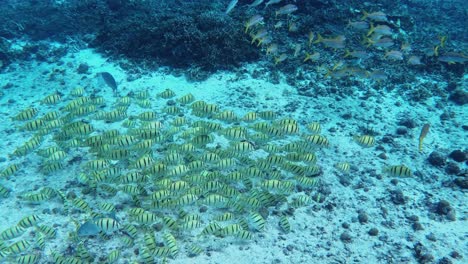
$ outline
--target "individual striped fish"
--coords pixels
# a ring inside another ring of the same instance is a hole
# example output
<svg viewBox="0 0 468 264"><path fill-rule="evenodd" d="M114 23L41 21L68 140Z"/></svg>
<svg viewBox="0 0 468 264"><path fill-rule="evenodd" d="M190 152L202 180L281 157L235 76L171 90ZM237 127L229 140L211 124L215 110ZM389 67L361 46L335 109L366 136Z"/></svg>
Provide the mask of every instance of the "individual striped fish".
<svg viewBox="0 0 468 264"><path fill-rule="evenodd" d="M188 248L189 256L190 257L191 257L199 255L204 251L200 246L196 245L192 245Z"/></svg>
<svg viewBox="0 0 468 264"><path fill-rule="evenodd" d="M35 255L31 254L27 254L29 255L20 256L16 258L16 263L21 264L32 264L37 263L40 259L40 255L36 254Z"/></svg>
<svg viewBox="0 0 468 264"><path fill-rule="evenodd" d="M161 98L168 99L175 96L176 95L173 91L169 89L165 89L164 91L157 95L160 96Z"/></svg>
<svg viewBox="0 0 468 264"><path fill-rule="evenodd" d="M211 222L202 230L201 235L209 235L213 234L213 235L217 233L221 230L221 226L216 222Z"/></svg>
<svg viewBox="0 0 468 264"><path fill-rule="evenodd" d="M393 166L390 166L383 169L385 170L382 170L392 176L403 177L408 177L412 176L412 173L410 169L404 165L397 165Z"/></svg>
<svg viewBox="0 0 468 264"><path fill-rule="evenodd" d="M38 226L39 231L43 233L47 238L55 238L57 233L55 229L52 227L45 225L40 225L42 226Z"/></svg>
<svg viewBox="0 0 468 264"><path fill-rule="evenodd" d="M307 127L309 131L315 134L319 134L321 130L321 126L319 122L313 122L309 124L308 123Z"/></svg>
<svg viewBox="0 0 468 264"><path fill-rule="evenodd" d="M103 232L107 233L111 233L114 231L118 230L120 226L118 222L115 220L111 218L102 218L95 221L95 223Z"/></svg>
<svg viewBox="0 0 468 264"><path fill-rule="evenodd" d="M7 188L1 185L0 186L0 198L4 198L8 196L10 194L10 190Z"/></svg>
<svg viewBox="0 0 468 264"><path fill-rule="evenodd" d="M290 222L289 221L287 217L288 216L283 215L280 217L279 224L280 228L286 233L289 233L291 230Z"/></svg>
<svg viewBox="0 0 468 264"><path fill-rule="evenodd" d="M251 240L253 237L252 233L246 230L241 230L236 234L236 238L237 237L243 240Z"/></svg>
<svg viewBox="0 0 468 264"><path fill-rule="evenodd" d="M37 215L30 215L21 219L18 223L19 226L25 228L31 227L35 225L36 225L37 222L41 220L41 219L42 218Z"/></svg>
<svg viewBox="0 0 468 264"><path fill-rule="evenodd" d="M8 248L10 252L14 254L18 254L24 252L29 248L30 244L28 241L24 240L20 240L15 243L14 243Z"/></svg>
<svg viewBox="0 0 468 264"><path fill-rule="evenodd" d="M77 96L75 97L82 96L84 93L84 88L80 86L77 87L73 90L72 90L70 94L73 96Z"/></svg>
<svg viewBox="0 0 468 264"><path fill-rule="evenodd" d="M31 108L33 107L29 108L28 108L22 111L12 118L13 120L22 121L30 120L36 116L38 111L36 108Z"/></svg>
<svg viewBox="0 0 468 264"><path fill-rule="evenodd" d="M354 136L353 139L360 145L364 147L372 147L375 143L375 138L373 136L367 135L363 135L359 136Z"/></svg>
<svg viewBox="0 0 468 264"><path fill-rule="evenodd" d="M254 230L257 231L261 231L264 229L266 222L265 220L259 213L255 212L251 212L247 217L250 223L250 227Z"/></svg>
<svg viewBox="0 0 468 264"><path fill-rule="evenodd" d="M305 137L306 141L310 142L311 143L316 146L329 146L329 142L327 138L323 136L319 135L310 135Z"/></svg>
<svg viewBox="0 0 468 264"><path fill-rule="evenodd" d="M13 226L11 227L6 229L0 233L0 238L3 240L8 240L13 239L20 236L24 233L25 229L20 226Z"/></svg>
<svg viewBox="0 0 468 264"><path fill-rule="evenodd" d="M15 164L11 164L0 173L0 178L3 177L8 177L12 175L18 170L18 166Z"/></svg>
<svg viewBox="0 0 468 264"><path fill-rule="evenodd" d="M419 152L422 152L423 141L427 134L428 134L430 126L430 124L426 123L422 128L419 138L419 146L418 148Z"/></svg>
<svg viewBox="0 0 468 264"><path fill-rule="evenodd" d="M60 94L56 93L52 94L51 94L45 97L45 98L40 102L44 104L48 104L50 105L58 103L59 100L61 100L61 98Z"/></svg>
<svg viewBox="0 0 468 264"><path fill-rule="evenodd" d="M182 98L177 99L178 102L182 104L188 104L194 101L195 99L195 97L191 94L187 94L181 97Z"/></svg>
<svg viewBox="0 0 468 264"><path fill-rule="evenodd" d="M119 250L114 250L110 252L107 258L108 263L112 263L116 262L119 259L120 255L121 254Z"/></svg>
<svg viewBox="0 0 468 264"><path fill-rule="evenodd" d="M170 233L167 233L163 235L163 239L165 246L169 248L170 252L170 255L173 257L177 255L178 253L178 248L175 237Z"/></svg>
<svg viewBox="0 0 468 264"><path fill-rule="evenodd" d="M350 164L347 162L339 162L334 165L335 168L345 173L348 173L350 169Z"/></svg>

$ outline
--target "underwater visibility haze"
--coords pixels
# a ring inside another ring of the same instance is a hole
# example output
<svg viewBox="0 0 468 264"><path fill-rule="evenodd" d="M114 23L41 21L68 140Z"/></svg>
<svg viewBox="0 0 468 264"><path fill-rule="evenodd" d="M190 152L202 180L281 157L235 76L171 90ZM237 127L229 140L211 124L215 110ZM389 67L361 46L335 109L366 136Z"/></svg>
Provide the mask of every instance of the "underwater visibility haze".
<svg viewBox="0 0 468 264"><path fill-rule="evenodd" d="M0 259L0 263L34 264L139 263L218 264L395 263L468 263L468 72L468 2L461 0L384 0L380 1L300 0L2 0L0 4Z"/></svg>

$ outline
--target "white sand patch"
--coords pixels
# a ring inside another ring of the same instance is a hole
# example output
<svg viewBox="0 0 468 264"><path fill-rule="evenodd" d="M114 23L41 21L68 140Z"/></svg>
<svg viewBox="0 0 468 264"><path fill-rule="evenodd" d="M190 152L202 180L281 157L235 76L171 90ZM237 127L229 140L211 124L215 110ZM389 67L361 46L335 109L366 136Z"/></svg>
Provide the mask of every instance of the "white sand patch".
<svg viewBox="0 0 468 264"><path fill-rule="evenodd" d="M219 239L205 240L203 244L216 249L192 258L186 256L185 249L171 263L367 263L415 262L412 248L416 241L421 241L436 259L447 256L453 251L458 251L466 258L466 238L468 234L466 192L442 185L454 177L427 163L427 156L434 151L445 153L468 146L466 132L459 127L468 120L468 108L447 103L442 108L438 106L440 100L429 99L424 105L407 102L395 92L379 94L366 100L349 97L341 98L338 102L334 96L313 98L297 95L295 88L283 83L274 85L265 81L249 78L247 74L219 73L202 82L189 83L185 78L168 75L162 70L128 81L129 74L91 50L85 50L64 58L62 66L31 62L10 66L8 71L0 75L0 88L12 83L12 88L5 89L0 111L1 155L7 161L0 163L0 171L12 162L21 164L20 171L8 180L0 178L0 183L13 191L8 198L1 198L0 231L17 223L22 217L35 213L43 215L43 224L60 226L59 236L46 248L63 251L67 233L75 228L70 218L59 214L43 214L43 210L62 207L58 201L32 206L17 198L18 194L46 186L64 190L70 181L75 179L79 169L76 164L64 170L45 177L38 171L37 156L33 154L19 158L7 157L33 134L16 130L17 123L10 118L26 107L37 107L41 113L58 108L37 103L47 95L57 91L66 95L77 86L84 87L88 95L94 91L111 102L117 99L110 88L96 82L95 74L104 71L110 72L117 79L119 96L147 89L152 96L170 88L179 97L191 92L196 99L218 104L222 109L232 109L239 117L250 111L272 110L280 113L280 117L292 117L301 124L301 130L305 131L304 125L317 120L322 124L322 132L330 141L331 147L317 151L318 165L323 169L321 192L326 201L297 210L290 219L293 232L285 234L279 230L276 216L269 217L265 232L255 234L252 243L227 242ZM385 166L403 164L420 173L410 178L398 179L398 185L392 184L389 176L377 179ZM456 212L457 221L436 220L429 207L440 200L448 200ZM359 133L359 128L367 126L377 132L377 147L362 148L351 137ZM417 127L409 130L407 135L395 135L399 119L410 118L416 121ZM430 131L424 142L423 153L418 152L418 138L423 123L431 123ZM395 205L390 198L390 191L401 190L408 199L404 205ZM97 252L115 245L116 241L105 242L95 239L89 243ZM336 162L349 162L353 167L349 174L344 175L333 167ZM424 230L414 231L408 218L411 214L417 216ZM75 72L81 62L89 65L89 74L81 75ZM363 210L368 216L367 223L359 223L357 210ZM352 242L344 243L339 238L344 231L350 234ZM158 110L166 101L159 98L151 102ZM452 118L441 122L440 116L445 112L451 112ZM379 230L378 236L371 236L367 233L372 226ZM382 136L388 135L393 139L393 143L381 143ZM349 185L343 185L338 177L349 178ZM122 253L133 257L133 247ZM101 122L95 129L110 128ZM255 65L246 66L247 72L251 72ZM377 156L386 152L386 161ZM467 169L467 165L457 164L463 169ZM431 233L436 241L427 238ZM342 118L351 113L350 119ZM80 195L79 189L71 189ZM32 235L25 235L32 241ZM110 202L123 202L117 199ZM344 229L343 223L350 226Z"/></svg>

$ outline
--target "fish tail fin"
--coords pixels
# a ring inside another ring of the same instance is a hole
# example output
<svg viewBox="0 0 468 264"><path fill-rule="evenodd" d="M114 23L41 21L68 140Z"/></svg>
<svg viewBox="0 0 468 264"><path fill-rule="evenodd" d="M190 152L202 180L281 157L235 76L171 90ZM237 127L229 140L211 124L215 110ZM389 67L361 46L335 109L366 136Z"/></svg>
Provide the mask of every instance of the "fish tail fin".
<svg viewBox="0 0 468 264"><path fill-rule="evenodd" d="M314 40L315 36L313 32L311 30L308 35L308 46L310 47Z"/></svg>
<svg viewBox="0 0 468 264"><path fill-rule="evenodd" d="M284 54L280 54L279 56L275 57L275 65L276 65L284 61L287 57L287 55L285 58Z"/></svg>
<svg viewBox="0 0 468 264"><path fill-rule="evenodd" d="M370 47L373 43L374 45L374 41L373 41L369 38L366 36L364 36L364 38L362 42L362 44L366 45L367 43L367 47Z"/></svg>
<svg viewBox="0 0 468 264"><path fill-rule="evenodd" d="M435 56L439 56L439 53L440 45L436 45L434 48L434 54Z"/></svg>
<svg viewBox="0 0 468 264"><path fill-rule="evenodd" d="M384 168L383 166L382 173L388 173L390 170L390 166L385 166Z"/></svg>
<svg viewBox="0 0 468 264"><path fill-rule="evenodd" d="M345 53L344 58L346 58L350 56L351 56L351 52L348 50L346 50Z"/></svg>
<svg viewBox="0 0 468 264"><path fill-rule="evenodd" d="M351 21L352 20L348 19L348 23L345 28L346 29L348 29L351 25Z"/></svg>
<svg viewBox="0 0 468 264"><path fill-rule="evenodd" d="M256 37L252 34L251 33L252 40L250 44L252 44L250 45L254 44L255 40L256 42Z"/></svg>
<svg viewBox="0 0 468 264"><path fill-rule="evenodd" d="M445 35L439 35L439 37L438 37L440 41L440 45L443 49L445 47L446 39L447 41L447 36Z"/></svg>
<svg viewBox="0 0 468 264"><path fill-rule="evenodd" d="M361 44L363 44L364 45L369 43L370 41L370 39L365 35L363 35L362 38Z"/></svg>
<svg viewBox="0 0 468 264"><path fill-rule="evenodd" d="M364 20L368 17L369 13L365 11L362 11L363 15L361 18L361 20Z"/></svg>
<svg viewBox="0 0 468 264"><path fill-rule="evenodd" d="M370 36L375 30L375 27L373 23L372 22L369 30L367 34L366 35L366 36Z"/></svg>
<svg viewBox="0 0 468 264"><path fill-rule="evenodd" d="M261 39L258 39L258 42L257 47L258 47L264 42L265 38Z"/></svg>
<svg viewBox="0 0 468 264"><path fill-rule="evenodd" d="M314 41L313 44L319 43L323 41L323 38L319 32L317 35L317 40Z"/></svg>
<svg viewBox="0 0 468 264"><path fill-rule="evenodd" d="M308 62L306 61L310 60L311 56L312 55L307 52L306 53L306 56L304 60L302 61L304 62Z"/></svg>

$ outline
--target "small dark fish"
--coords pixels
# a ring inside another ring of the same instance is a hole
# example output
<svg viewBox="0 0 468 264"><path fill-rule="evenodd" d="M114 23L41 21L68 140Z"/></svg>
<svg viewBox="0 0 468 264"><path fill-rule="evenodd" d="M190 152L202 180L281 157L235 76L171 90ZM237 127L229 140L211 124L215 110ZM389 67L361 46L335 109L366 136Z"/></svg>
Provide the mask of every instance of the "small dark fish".
<svg viewBox="0 0 468 264"><path fill-rule="evenodd" d="M78 228L77 233L78 236L92 236L97 235L100 231L101 230L96 224L91 221L87 221Z"/></svg>
<svg viewBox="0 0 468 264"><path fill-rule="evenodd" d="M420 134L419 141L419 146L418 148L419 152L422 152L423 141L427 134L428 134L430 126L430 124L426 123L423 127Z"/></svg>
<svg viewBox="0 0 468 264"><path fill-rule="evenodd" d="M116 93L117 91L117 84L113 76L108 72L101 72L97 74L104 80L104 81L108 86L112 88L113 92Z"/></svg>

